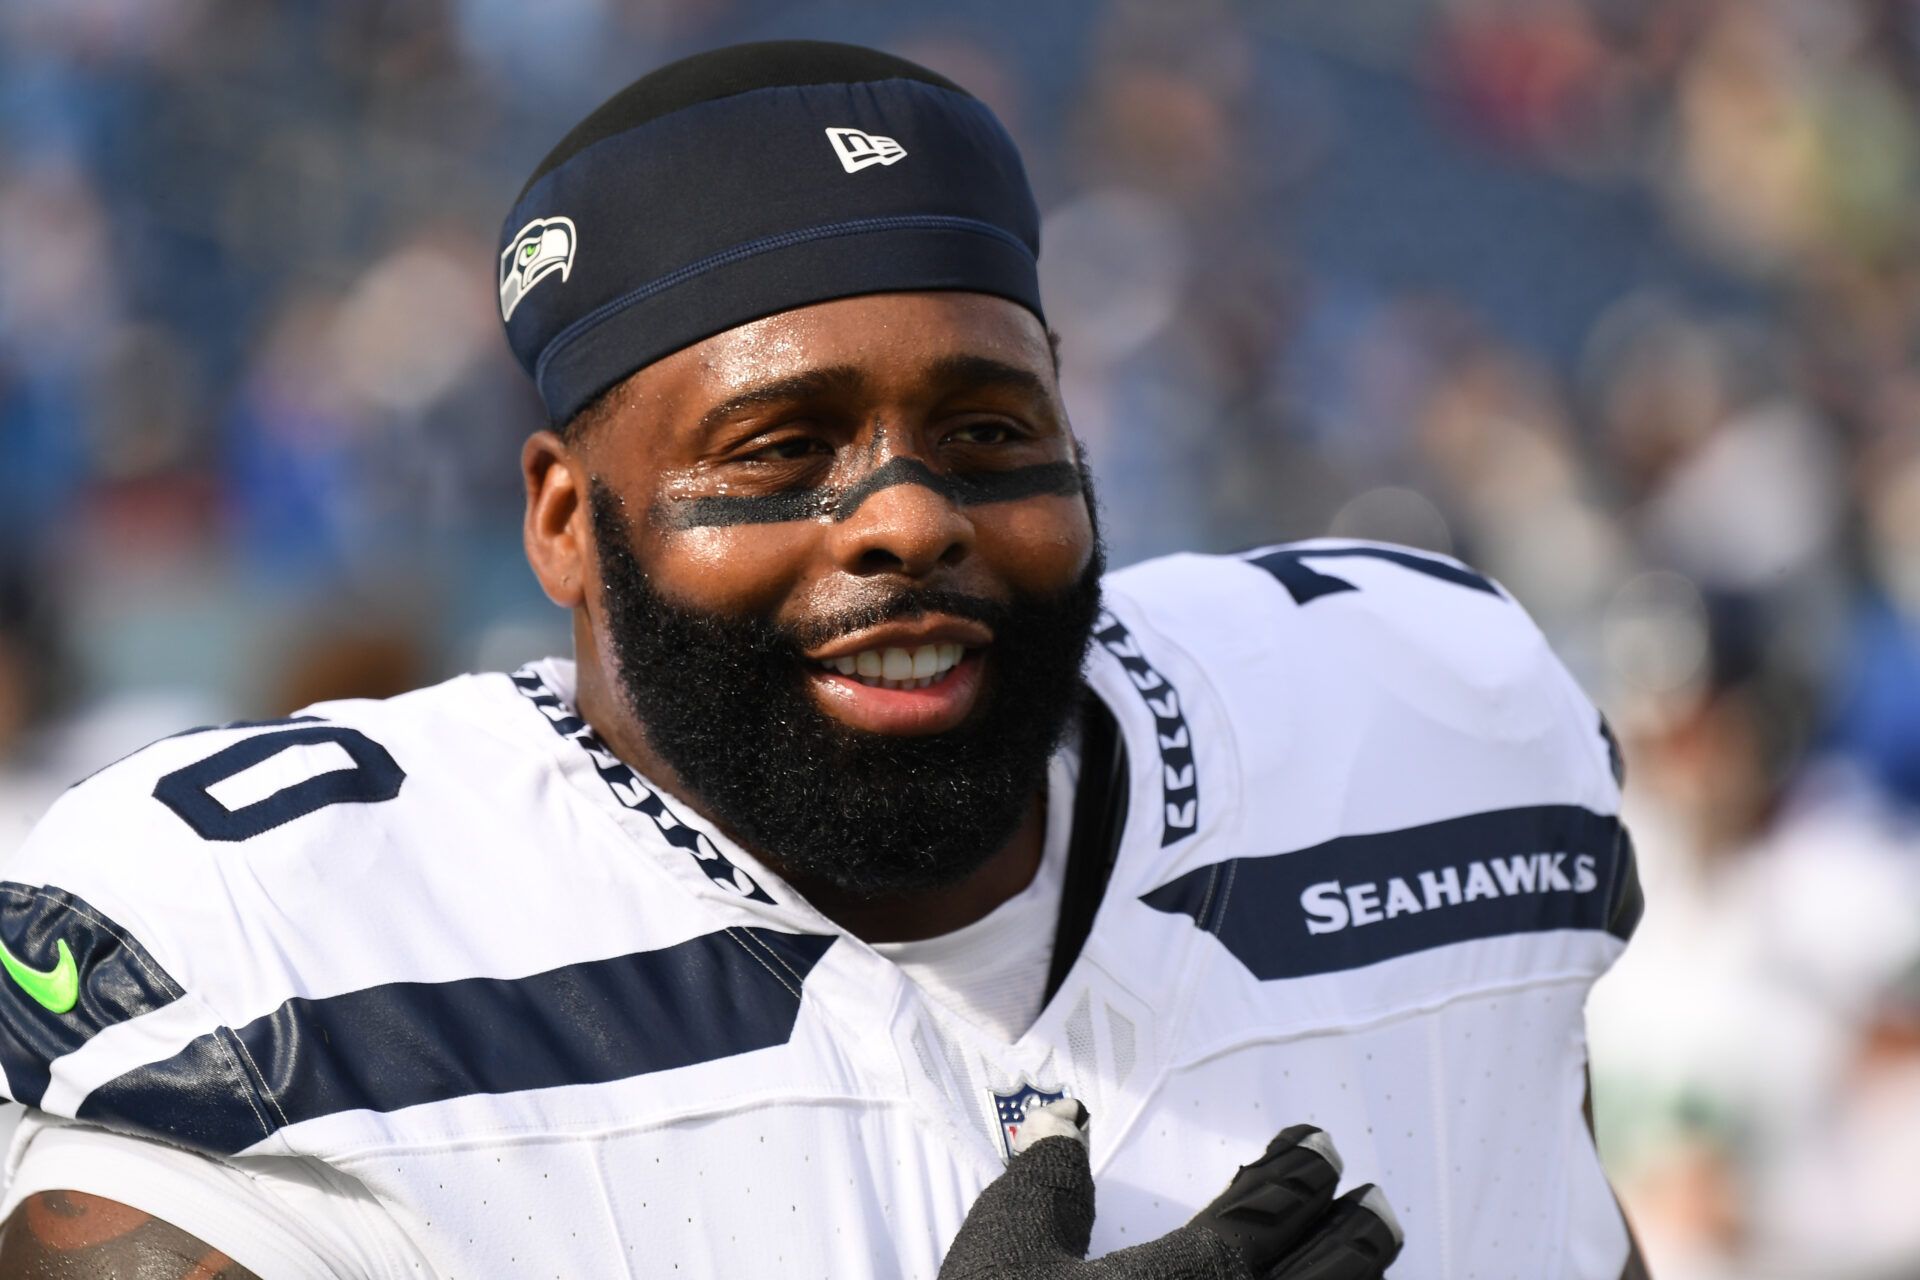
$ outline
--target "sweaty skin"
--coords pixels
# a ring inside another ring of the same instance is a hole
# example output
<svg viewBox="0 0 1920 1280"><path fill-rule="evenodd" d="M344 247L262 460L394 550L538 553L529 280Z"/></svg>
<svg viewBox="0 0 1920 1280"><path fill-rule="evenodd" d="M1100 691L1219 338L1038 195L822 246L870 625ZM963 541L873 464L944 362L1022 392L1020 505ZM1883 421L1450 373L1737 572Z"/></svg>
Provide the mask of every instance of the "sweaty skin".
<svg viewBox="0 0 1920 1280"><path fill-rule="evenodd" d="M898 484L918 484L955 503L969 506L992 502L1013 501L1042 494L1076 495L1082 491L1077 468L1067 463L1042 463L983 476L944 476L911 457L896 457L844 490L828 486L767 495L717 496L677 498L669 507L654 509L657 523L680 529L827 518L837 522L852 518L870 496Z"/></svg>
<svg viewBox="0 0 1920 1280"><path fill-rule="evenodd" d="M27 1197L0 1228L0 1275L10 1280L257 1280L255 1274L183 1231L151 1215L106 1199L77 1192L49 1191Z"/></svg>

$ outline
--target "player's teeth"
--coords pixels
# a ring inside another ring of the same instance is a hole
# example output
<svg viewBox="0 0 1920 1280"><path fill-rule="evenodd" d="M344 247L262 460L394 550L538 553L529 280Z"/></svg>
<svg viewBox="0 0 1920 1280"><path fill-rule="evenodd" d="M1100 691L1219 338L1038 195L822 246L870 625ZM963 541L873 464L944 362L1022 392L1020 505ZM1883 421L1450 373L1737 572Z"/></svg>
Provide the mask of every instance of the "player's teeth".
<svg viewBox="0 0 1920 1280"><path fill-rule="evenodd" d="M918 647L912 653L912 674L915 679L923 681L937 673L941 668L939 645L929 644Z"/></svg>
<svg viewBox="0 0 1920 1280"><path fill-rule="evenodd" d="M930 686L963 660L966 652L964 646L957 643L941 643L919 646L911 651L902 647L889 647L820 660L824 668L855 678L869 686L896 689L916 689Z"/></svg>

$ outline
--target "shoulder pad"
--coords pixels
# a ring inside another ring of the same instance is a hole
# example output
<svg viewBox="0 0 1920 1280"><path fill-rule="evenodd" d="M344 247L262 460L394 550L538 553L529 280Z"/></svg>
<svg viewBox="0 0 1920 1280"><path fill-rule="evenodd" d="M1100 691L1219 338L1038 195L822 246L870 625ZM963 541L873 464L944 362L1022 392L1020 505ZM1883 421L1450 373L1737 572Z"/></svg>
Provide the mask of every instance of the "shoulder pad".
<svg viewBox="0 0 1920 1280"><path fill-rule="evenodd" d="M1553 740L1577 760L1582 789L1600 809L1617 808L1617 790L1601 719L1527 613L1498 583L1451 557L1386 544L1318 538L1229 556L1178 555L1132 567L1108 580L1133 614L1187 652L1219 690L1224 704L1251 720L1278 714L1275 690L1312 685L1322 715L1378 708L1441 725L1466 738L1510 743Z"/></svg>

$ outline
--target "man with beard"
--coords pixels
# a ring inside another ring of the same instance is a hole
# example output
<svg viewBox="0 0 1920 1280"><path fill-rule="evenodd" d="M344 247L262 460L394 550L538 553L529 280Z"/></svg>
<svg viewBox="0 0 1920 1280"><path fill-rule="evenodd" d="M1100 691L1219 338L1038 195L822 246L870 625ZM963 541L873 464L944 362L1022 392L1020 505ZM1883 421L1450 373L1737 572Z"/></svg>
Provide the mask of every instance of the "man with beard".
<svg viewBox="0 0 1920 1280"><path fill-rule="evenodd" d="M989 111L917 65L849 46L792 43L717 50L645 76L586 119L538 166L503 228L499 289L509 339L556 424L525 444L526 551L543 588L574 617L575 659L165 740L91 779L56 805L0 886L0 1059L10 1096L35 1108L17 1142L0 1267L7 1275L766 1275L1369 1280L1406 1248L1397 1274L1618 1276L1631 1250L1582 1122L1581 999L1630 931L1638 903L1601 722L1503 591L1458 563L1380 546L1332 542L1155 562L1104 579L1090 483L1065 416L1036 283L1037 218L1017 154Z"/></svg>

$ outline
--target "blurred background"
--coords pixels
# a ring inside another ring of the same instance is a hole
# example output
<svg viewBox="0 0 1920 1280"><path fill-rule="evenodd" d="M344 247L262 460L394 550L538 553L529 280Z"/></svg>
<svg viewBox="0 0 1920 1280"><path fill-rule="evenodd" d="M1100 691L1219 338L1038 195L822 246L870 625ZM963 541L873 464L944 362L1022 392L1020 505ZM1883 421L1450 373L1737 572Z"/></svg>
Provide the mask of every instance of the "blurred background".
<svg viewBox="0 0 1920 1280"><path fill-rule="evenodd" d="M67 782L186 723L280 714L319 697L382 693L567 648L564 619L541 598L519 552L517 443L542 418L497 326L494 235L521 180L568 125L644 69L716 43L796 35L870 42L941 69L994 105L1022 146L1045 213L1043 270L1072 412L1102 482L1115 561L1328 533L1394 540L1466 557L1525 602L1621 734L1649 908L1638 938L1590 1005L1602 1150L1658 1277L1920 1277L1920 206L1920 4L1909 0L1376 0L1354 5L961 0L919 5L713 0L308 0L7 0L0 4L0 854Z"/></svg>

